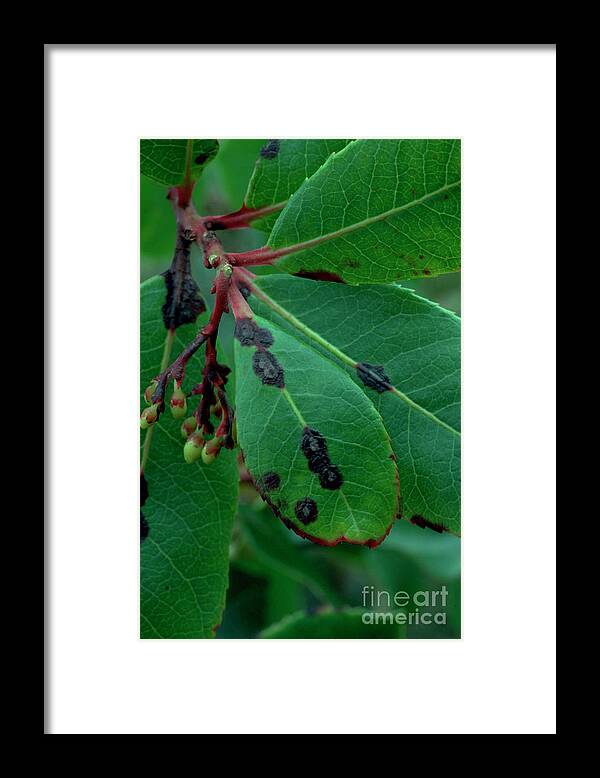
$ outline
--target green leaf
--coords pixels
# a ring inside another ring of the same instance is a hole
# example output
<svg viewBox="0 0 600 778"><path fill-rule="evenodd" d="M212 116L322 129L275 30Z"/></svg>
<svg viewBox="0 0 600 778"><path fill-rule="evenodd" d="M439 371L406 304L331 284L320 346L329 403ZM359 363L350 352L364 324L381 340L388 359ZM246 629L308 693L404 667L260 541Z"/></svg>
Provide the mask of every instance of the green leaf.
<svg viewBox="0 0 600 778"><path fill-rule="evenodd" d="M141 638L211 638L223 611L228 580L229 544L237 504L238 486L238 471L234 452L224 450L212 465L185 464L182 452L184 441L180 433L180 424L166 410L151 430L153 434L145 475L148 491L142 510L148 529L147 537L141 542ZM163 277L154 277L141 285L141 393L159 371L166 333L162 318L161 307L167 296ZM173 358L193 337L198 326L207 319L204 314L197 322L177 328L173 348ZM201 371L202 359L197 353L188 364L184 388L188 390Z"/></svg>
<svg viewBox="0 0 600 778"><path fill-rule="evenodd" d="M207 182L217 188L221 197L226 201L223 212L237 210L242 206L247 189L249 180L252 175L256 160L259 151L265 141L258 139L226 139L219 141L219 153L201 181L204 186L205 179L214 179Z"/></svg>
<svg viewBox="0 0 600 778"><path fill-rule="evenodd" d="M148 277L156 273L155 266L161 271L167 268L172 260L176 229L176 225L173 211L166 199L164 187L156 185L153 181L142 175L140 179L140 245L142 270L145 270L144 265L152 267L152 271L148 273Z"/></svg>
<svg viewBox="0 0 600 778"><path fill-rule="evenodd" d="M277 267L288 273L310 274L314 277L335 276L351 284L382 283L455 271L460 268L460 140L359 140L351 143L328 159L292 196L273 227L268 243L269 247L283 253Z"/></svg>
<svg viewBox="0 0 600 778"><path fill-rule="evenodd" d="M337 611L325 611L309 616L301 612L294 614L267 628L259 636L260 638L275 639L312 639L343 638L366 639L376 638L387 639L404 638L406 630L405 626L395 623L394 619L395 615L391 612L386 615L386 623L375 623L371 624L363 622L363 610L356 608Z"/></svg>
<svg viewBox="0 0 600 778"><path fill-rule="evenodd" d="M288 526L302 536L326 545L333 545L343 540L372 546L383 540L398 512L398 493L397 474L389 439L380 417L369 400L342 369L310 347L272 324L256 316L256 324L261 330L252 336L264 346L241 345L240 339L248 343L248 334L238 334L235 344L237 429L246 464L264 498Z"/></svg>
<svg viewBox="0 0 600 778"><path fill-rule="evenodd" d="M441 525L456 534L460 534L460 318L406 289L393 285L363 286L356 288L340 284L318 282L278 275L262 277L255 282L267 297L268 305L252 296L249 300L256 311L346 367L347 373L361 389L381 416L392 441L400 478L402 514L407 520L417 515L432 523ZM388 377L390 390L379 391L364 384L355 367L356 363L369 363Z"/></svg>
<svg viewBox="0 0 600 778"><path fill-rule="evenodd" d="M262 149L249 184L245 199L245 206L258 209L279 204L282 208L291 196L309 176L313 175L332 153L341 150L350 141L333 139L317 140L272 140L267 142ZM253 226L268 232L276 221L278 212L254 221Z"/></svg>
<svg viewBox="0 0 600 778"><path fill-rule="evenodd" d="M142 174L161 184L172 186L182 183L185 175L186 161L188 150L188 139L140 139L140 165ZM196 180L200 175L203 169L218 152L219 145L217 140L203 140L193 139L190 157L190 170L192 180Z"/></svg>

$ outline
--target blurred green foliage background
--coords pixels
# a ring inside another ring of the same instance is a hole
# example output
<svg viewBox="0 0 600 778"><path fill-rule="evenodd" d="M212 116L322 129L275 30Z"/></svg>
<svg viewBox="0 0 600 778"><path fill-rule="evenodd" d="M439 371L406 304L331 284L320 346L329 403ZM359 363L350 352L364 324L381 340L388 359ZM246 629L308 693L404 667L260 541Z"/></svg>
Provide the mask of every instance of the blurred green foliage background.
<svg viewBox="0 0 600 778"><path fill-rule="evenodd" d="M300 611L311 614L329 607L361 607L364 586L391 593L439 590L444 584L449 591L445 625L408 624L407 638L454 638L460 636L460 540L454 536L441 535L398 520L387 539L375 549L344 544L331 548L320 547L300 538L285 528L262 501L240 465L241 479L240 506L231 546L230 583L223 622L217 632L217 638L255 638L271 624ZM220 153L207 167L194 192L194 202L199 214L219 215L241 208L250 176L264 139L238 140L220 140ZM164 187L140 176L140 273L142 281L165 270L171 262L175 237L174 216ZM402 283L421 295L460 314L460 273ZM257 230L243 229L218 233L226 250L243 251L259 247L266 242L267 236ZM209 300L213 273L204 269L199 251L194 248L192 256L193 270L205 296ZM224 362L233 365L232 316L223 318L220 334ZM272 268L258 268L255 272L273 272Z"/></svg>

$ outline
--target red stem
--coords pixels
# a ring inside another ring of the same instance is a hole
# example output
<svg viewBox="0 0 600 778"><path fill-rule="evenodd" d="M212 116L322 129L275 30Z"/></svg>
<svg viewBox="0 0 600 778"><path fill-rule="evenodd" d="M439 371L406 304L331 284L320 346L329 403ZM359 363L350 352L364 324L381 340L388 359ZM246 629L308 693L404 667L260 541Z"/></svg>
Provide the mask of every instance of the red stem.
<svg viewBox="0 0 600 778"><path fill-rule="evenodd" d="M237 211L228 214L217 216L207 216L201 218L207 230L237 229L250 227L253 220L272 214L280 210L287 204L284 202L259 208L248 208L245 204Z"/></svg>
<svg viewBox="0 0 600 778"><path fill-rule="evenodd" d="M249 305L241 293L238 284L238 278L236 275L236 271L234 268L234 274L232 278L233 283L231 285L229 289L229 301L233 315L236 320L253 318L253 312Z"/></svg>
<svg viewBox="0 0 600 778"><path fill-rule="evenodd" d="M228 304L228 293L230 285L230 279L225 276L223 272L218 272L215 282L215 301L209 322L201 331L205 335L210 336L214 334L218 331L220 320L223 313L229 311Z"/></svg>
<svg viewBox="0 0 600 778"><path fill-rule="evenodd" d="M242 253L233 253L225 255L227 260L234 267L254 266L261 265L270 264L276 259L289 253L291 253L287 247L277 250L273 250L266 246L254 250Z"/></svg>

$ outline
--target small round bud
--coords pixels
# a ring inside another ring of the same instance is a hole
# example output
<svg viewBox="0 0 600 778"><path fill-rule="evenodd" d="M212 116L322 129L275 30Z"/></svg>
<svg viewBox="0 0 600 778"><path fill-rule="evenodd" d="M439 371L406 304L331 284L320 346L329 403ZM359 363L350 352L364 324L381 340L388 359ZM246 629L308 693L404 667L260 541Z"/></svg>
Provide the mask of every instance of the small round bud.
<svg viewBox="0 0 600 778"><path fill-rule="evenodd" d="M226 278L230 278L232 274L233 270L232 266L228 263L224 263L221 267L221 271L225 277Z"/></svg>
<svg viewBox="0 0 600 778"><path fill-rule="evenodd" d="M204 446L201 453L203 463L206 465L210 465L216 458L216 453L209 453L207 446Z"/></svg>
<svg viewBox="0 0 600 778"><path fill-rule="evenodd" d="M147 429L151 425L155 423L158 417L158 404L154 404L143 410L140 419L140 427L143 429Z"/></svg>
<svg viewBox="0 0 600 778"><path fill-rule="evenodd" d="M204 441L199 432L194 432L188 439L184 446L183 453L185 461L189 464L198 461L203 454Z"/></svg>
<svg viewBox="0 0 600 778"><path fill-rule="evenodd" d="M211 254L208 258L208 264L214 267L218 262L220 258L218 254Z"/></svg>
<svg viewBox="0 0 600 778"><path fill-rule="evenodd" d="M185 392L179 387L173 391L170 402L171 415L176 419L183 419L187 412L187 404Z"/></svg>
<svg viewBox="0 0 600 778"><path fill-rule="evenodd" d="M202 459L205 465L211 464L219 454L223 445L223 439L219 437L216 437L206 443L202 451Z"/></svg>
<svg viewBox="0 0 600 778"><path fill-rule="evenodd" d="M158 382L153 380L149 386L145 389L144 394L144 398L147 404L150 405L152 404L152 397L157 388Z"/></svg>
<svg viewBox="0 0 600 778"><path fill-rule="evenodd" d="M182 437L186 439L196 431L197 427L197 422L195 416L190 416L184 420L180 428L181 433Z"/></svg>

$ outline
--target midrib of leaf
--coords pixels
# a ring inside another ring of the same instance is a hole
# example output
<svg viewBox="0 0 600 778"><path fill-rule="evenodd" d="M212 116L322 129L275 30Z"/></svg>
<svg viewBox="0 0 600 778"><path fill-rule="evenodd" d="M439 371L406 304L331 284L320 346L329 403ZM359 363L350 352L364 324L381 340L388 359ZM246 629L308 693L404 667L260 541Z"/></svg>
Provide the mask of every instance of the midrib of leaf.
<svg viewBox="0 0 600 778"><path fill-rule="evenodd" d="M357 361L328 341L306 325L287 310L281 306L254 284L254 293L262 301L296 329L328 351L338 359L353 369L356 369ZM414 401L406 394L392 385L389 391L403 401L411 408L459 438L462 433ZM291 403L294 411L298 417L302 418L295 406ZM288 396L288 403L292 399Z"/></svg>
<svg viewBox="0 0 600 778"><path fill-rule="evenodd" d="M354 223L340 229L311 239L303 242L280 248L274 248L273 250L278 257L287 256L291 254L310 249L323 243L343 236L357 230L362 229L380 221L383 221L399 213L425 203L431 199L452 189L460 185L461 181L459 178L457 181L446 185L423 196L402 205L376 215Z"/></svg>

